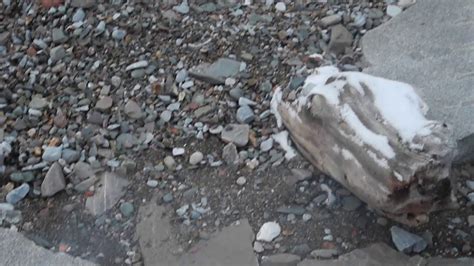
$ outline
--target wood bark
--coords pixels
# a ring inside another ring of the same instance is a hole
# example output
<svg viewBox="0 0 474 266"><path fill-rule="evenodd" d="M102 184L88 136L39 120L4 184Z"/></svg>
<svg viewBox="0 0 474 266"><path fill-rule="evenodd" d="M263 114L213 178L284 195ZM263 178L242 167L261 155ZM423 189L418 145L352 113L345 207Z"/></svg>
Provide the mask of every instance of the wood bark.
<svg viewBox="0 0 474 266"><path fill-rule="evenodd" d="M423 149L414 149L401 141L399 135L393 126L381 119L381 113L375 105L371 91L365 87L363 95L347 84L339 96L340 105L329 104L324 96L316 94L308 97L307 104L298 106L293 102L278 101L277 109L283 123L290 133L291 138L302 155L316 167L332 177L375 210L399 222L412 226L427 222L430 212L453 206L453 183L449 175L454 149L450 136L450 129L443 123L434 121L430 135L414 138L413 142ZM351 108L363 124L371 131L386 137L395 154L394 158L384 160L379 150L357 140L355 132L341 116L341 106L346 104Z"/></svg>

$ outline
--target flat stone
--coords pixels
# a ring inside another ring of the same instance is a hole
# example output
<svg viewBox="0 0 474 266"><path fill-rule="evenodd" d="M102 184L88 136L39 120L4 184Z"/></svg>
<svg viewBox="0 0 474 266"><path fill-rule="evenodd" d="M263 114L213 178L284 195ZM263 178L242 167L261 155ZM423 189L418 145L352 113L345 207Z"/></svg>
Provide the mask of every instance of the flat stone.
<svg viewBox="0 0 474 266"><path fill-rule="evenodd" d="M105 111L111 108L113 104L113 99L111 97L107 96L104 97L98 100L95 106L95 108L101 111Z"/></svg>
<svg viewBox="0 0 474 266"><path fill-rule="evenodd" d="M74 167L73 174L77 179L82 180L90 177L94 175L95 173L95 172L89 164L84 162L77 162Z"/></svg>
<svg viewBox="0 0 474 266"><path fill-rule="evenodd" d="M311 252L311 256L315 258L320 258L327 259L332 258L338 255L340 253L335 249L316 249L318 250L314 250Z"/></svg>
<svg viewBox="0 0 474 266"><path fill-rule="evenodd" d="M136 233L143 256L144 265L242 265L257 266L258 262L252 248L252 242L254 235L250 226L247 220L241 220L239 225L232 225L224 228L219 232L208 240L203 240L197 243L192 249L200 251L183 254L179 252L179 243L170 221L173 217L172 212L168 212L164 206L160 206L156 204L156 200L152 200L151 203L140 208L138 216L139 221L136 227Z"/></svg>
<svg viewBox="0 0 474 266"><path fill-rule="evenodd" d="M273 138L269 137L271 138L269 138L265 140L260 143L260 149L262 152L266 152L272 149L273 145Z"/></svg>
<svg viewBox="0 0 474 266"><path fill-rule="evenodd" d="M384 243L375 243L366 248L353 250L352 252L340 256L336 259L332 260L307 259L297 264L297 266L356 266L379 265L402 266L420 266L418 265L433 266L449 265L456 266L467 266L474 265L474 259L470 258L449 259L439 258L433 258L425 259L419 256L410 257L400 252L394 250Z"/></svg>
<svg viewBox="0 0 474 266"><path fill-rule="evenodd" d="M114 206L123 195L125 187L128 185L128 181L125 179L112 172L106 172L101 175L100 180L100 184L92 197L88 197L86 201L86 208L91 214L95 216L100 215L106 211Z"/></svg>
<svg viewBox="0 0 474 266"><path fill-rule="evenodd" d="M135 119L139 119L143 117L144 115L141 108L135 101L131 100L129 100L126 104L124 108L125 113L131 118Z"/></svg>
<svg viewBox="0 0 474 266"><path fill-rule="evenodd" d="M333 14L335 15L330 15L322 18L319 22L323 27L328 27L337 24L342 21L342 16L337 14Z"/></svg>
<svg viewBox="0 0 474 266"><path fill-rule="evenodd" d="M86 14L85 13L83 9L82 8L78 8L75 13L74 13L72 18L72 22L80 22L84 20Z"/></svg>
<svg viewBox="0 0 474 266"><path fill-rule="evenodd" d="M379 27L368 32L362 39L362 46L365 57L370 66L363 72L386 78L406 82L415 86L417 91L427 104L429 108L427 117L434 120L444 121L452 127L454 134L454 138L458 143L458 154L454 161L457 163L474 158L474 106L471 102L474 98L472 66L472 58L474 58L474 49L467 49L474 44L474 31L471 23L474 6L471 0L459 0L454 6L450 1L438 0L418 0L416 4Z"/></svg>
<svg viewBox="0 0 474 266"><path fill-rule="evenodd" d="M192 165L196 165L200 163L203 159L204 157L203 153L199 152L195 152L192 154L191 155L189 159L189 163Z"/></svg>
<svg viewBox="0 0 474 266"><path fill-rule="evenodd" d="M226 58L221 58L212 64L203 64L189 71L189 75L194 78L216 85L221 84L225 84L225 79L236 75L240 72L241 62L232 59Z"/></svg>
<svg viewBox="0 0 474 266"><path fill-rule="evenodd" d="M390 230L391 232L392 240L397 249L406 253L419 253L424 250L427 246L427 242L421 237L417 235L411 233L397 226L392 226Z"/></svg>
<svg viewBox="0 0 474 266"><path fill-rule="evenodd" d="M46 174L46 175L41 185L41 195L44 197L49 197L54 195L60 191L64 190L66 186L66 183L61 165L56 162L52 164L52 165Z"/></svg>
<svg viewBox="0 0 474 266"><path fill-rule="evenodd" d="M76 162L80 159L81 154L79 151L70 149L64 149L62 152L62 159L64 159L67 163L71 163Z"/></svg>
<svg viewBox="0 0 474 266"><path fill-rule="evenodd" d="M260 266L296 266L298 262L302 261L301 260L301 257L297 255L288 253L279 253L281 254L277 254L268 256L263 256L262 259Z"/></svg>
<svg viewBox="0 0 474 266"><path fill-rule="evenodd" d="M64 265L77 266L91 266L96 264L79 258L75 258L64 253L56 253L36 245L34 242L25 237L20 233L15 231L3 228L0 228L0 255L3 265L41 266L45 266L49 265L54 266Z"/></svg>
<svg viewBox="0 0 474 266"><path fill-rule="evenodd" d="M328 50L333 53L337 55L342 54L344 54L347 49L351 49L353 40L353 36L352 35L344 26L339 24L332 27L331 28L331 37L330 41L328 45Z"/></svg>
<svg viewBox="0 0 474 266"><path fill-rule="evenodd" d="M233 143L237 146L240 147L246 146L248 142L250 129L249 125L243 124L230 124L225 127L221 133L221 138L224 142Z"/></svg>
<svg viewBox="0 0 474 266"><path fill-rule="evenodd" d="M55 62L59 61L65 57L66 56L66 52L63 46L61 45L55 47L50 50L50 58L51 62L55 63Z"/></svg>
<svg viewBox="0 0 474 266"><path fill-rule="evenodd" d="M52 39L54 43L63 43L67 41L68 39L64 32L61 28L53 28L52 33Z"/></svg>
<svg viewBox="0 0 474 266"><path fill-rule="evenodd" d="M49 104L49 102L45 99L43 97L37 96L33 96L29 104L28 105L29 107L34 109L41 110L48 106Z"/></svg>
<svg viewBox="0 0 474 266"><path fill-rule="evenodd" d="M279 224L275 222L265 222L260 228L258 234L257 232L256 240L259 241L271 242L274 239L279 236L281 232L281 228Z"/></svg>
<svg viewBox="0 0 474 266"><path fill-rule="evenodd" d="M34 173L30 171L25 171L27 172L15 172L10 174L10 180L14 182L21 183L34 181L35 177Z"/></svg>
<svg viewBox="0 0 474 266"><path fill-rule="evenodd" d="M354 211L361 206L362 202L357 198L353 196L346 196L348 197L343 197L342 202L342 208L347 211Z"/></svg>
<svg viewBox="0 0 474 266"><path fill-rule="evenodd" d="M148 65L148 61L144 60L140 61L139 61L131 64L127 66L125 70L128 71L129 71L142 68L146 68Z"/></svg>
<svg viewBox="0 0 474 266"><path fill-rule="evenodd" d="M71 0L70 4L72 7L81 8L89 8L93 7L97 4L97 0Z"/></svg>

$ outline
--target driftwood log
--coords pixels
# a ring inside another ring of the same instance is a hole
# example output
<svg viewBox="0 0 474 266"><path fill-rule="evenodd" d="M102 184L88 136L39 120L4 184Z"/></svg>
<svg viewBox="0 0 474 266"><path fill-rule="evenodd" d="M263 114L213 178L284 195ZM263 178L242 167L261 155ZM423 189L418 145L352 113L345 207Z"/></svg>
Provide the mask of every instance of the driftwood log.
<svg viewBox="0 0 474 266"><path fill-rule="evenodd" d="M279 123L283 123L300 153L316 167L332 177L371 207L388 217L407 225L414 226L428 221L430 212L453 206L454 201L452 181L449 174L455 146L451 140L451 131L447 125L441 122L426 120L425 115L427 108L411 86L407 84L383 79L356 72L339 72L336 68L326 67L317 70L315 74L307 78L304 86L298 91L296 100L289 102L282 99L283 92L278 88L272 99L272 109Z"/></svg>

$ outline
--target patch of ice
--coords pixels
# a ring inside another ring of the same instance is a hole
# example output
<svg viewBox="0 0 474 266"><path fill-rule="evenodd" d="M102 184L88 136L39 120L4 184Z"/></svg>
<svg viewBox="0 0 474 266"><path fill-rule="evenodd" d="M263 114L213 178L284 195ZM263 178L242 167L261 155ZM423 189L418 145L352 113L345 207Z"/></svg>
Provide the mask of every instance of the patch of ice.
<svg viewBox="0 0 474 266"><path fill-rule="evenodd" d="M296 154L294 150L291 146L288 137L289 136L288 131L283 131L276 134L273 134L272 137L276 142L280 144L280 146L285 152L285 157L288 161L296 156Z"/></svg>

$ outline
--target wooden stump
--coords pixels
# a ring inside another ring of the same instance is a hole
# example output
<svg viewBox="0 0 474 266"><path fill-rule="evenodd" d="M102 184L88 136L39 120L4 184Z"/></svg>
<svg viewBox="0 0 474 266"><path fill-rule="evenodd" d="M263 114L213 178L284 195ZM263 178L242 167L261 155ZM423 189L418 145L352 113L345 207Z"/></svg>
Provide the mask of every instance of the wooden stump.
<svg viewBox="0 0 474 266"><path fill-rule="evenodd" d="M308 77L303 88L298 91L296 100L290 103L282 99L283 92L277 89L272 100L272 109L279 123L283 123L290 133L292 139L303 156L319 169L332 177L365 202L372 208L391 218L408 225L417 225L427 221L430 212L444 208L454 202L452 181L449 172L455 148L449 127L441 122L427 120L424 116L426 112L426 106L410 85L374 77L359 72L340 72L331 66L317 69L317 74Z"/></svg>

